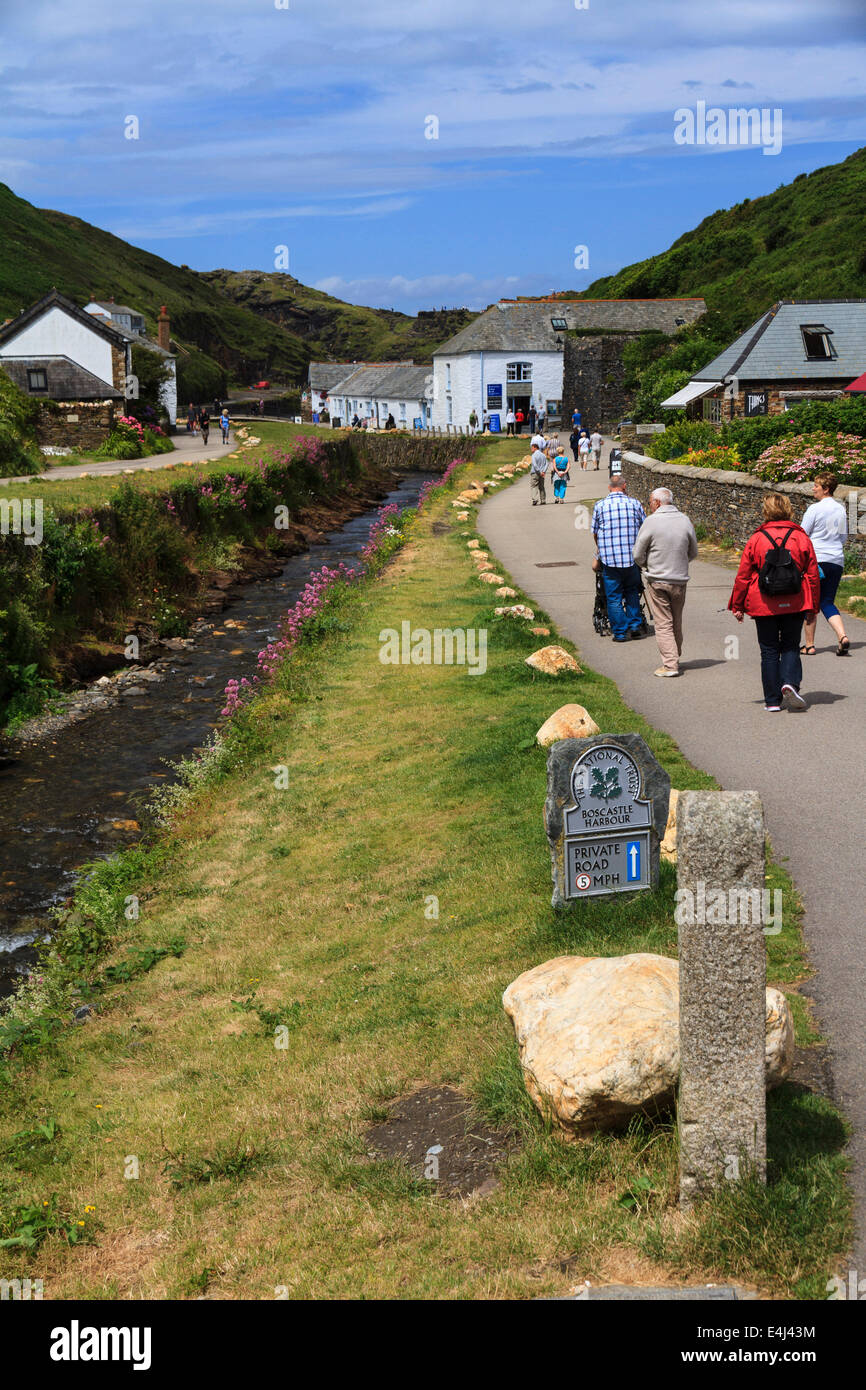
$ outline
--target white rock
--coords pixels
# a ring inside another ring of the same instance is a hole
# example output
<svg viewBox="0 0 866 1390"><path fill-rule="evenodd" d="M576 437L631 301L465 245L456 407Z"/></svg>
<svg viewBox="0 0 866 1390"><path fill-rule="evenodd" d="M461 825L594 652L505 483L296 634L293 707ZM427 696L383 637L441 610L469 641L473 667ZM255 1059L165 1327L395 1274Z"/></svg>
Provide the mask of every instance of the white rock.
<svg viewBox="0 0 866 1390"><path fill-rule="evenodd" d="M616 957L559 956L519 976L504 992L503 1005L514 1025L526 1087L536 1106L567 1139L601 1130L623 1128L636 1112L654 1114L672 1108L679 1071L678 999L678 962L648 952ZM789 1005L779 991L768 988L766 1012L766 1074L768 1087L778 1084L789 1074L793 1058L793 1024Z"/></svg>

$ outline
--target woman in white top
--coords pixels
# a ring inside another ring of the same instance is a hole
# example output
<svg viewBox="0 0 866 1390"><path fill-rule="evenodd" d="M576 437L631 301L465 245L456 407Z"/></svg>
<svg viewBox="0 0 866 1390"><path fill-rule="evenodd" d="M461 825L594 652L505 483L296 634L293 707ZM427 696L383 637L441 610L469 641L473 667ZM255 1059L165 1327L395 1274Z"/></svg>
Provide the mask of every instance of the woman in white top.
<svg viewBox="0 0 866 1390"><path fill-rule="evenodd" d="M839 610L834 601L844 566L844 543L847 536L847 519L845 507L833 497L839 480L831 473L823 473L816 476L813 482L813 491L816 501L808 507L801 521L802 528L811 539L818 560L820 576L820 608L838 639L836 654L843 657L849 654L849 642ZM814 643L817 621L817 613L803 625L804 644L800 649L801 655L816 655Z"/></svg>
<svg viewBox="0 0 866 1390"><path fill-rule="evenodd" d="M584 433L579 441L579 453L581 469L586 471L590 454L590 437Z"/></svg>

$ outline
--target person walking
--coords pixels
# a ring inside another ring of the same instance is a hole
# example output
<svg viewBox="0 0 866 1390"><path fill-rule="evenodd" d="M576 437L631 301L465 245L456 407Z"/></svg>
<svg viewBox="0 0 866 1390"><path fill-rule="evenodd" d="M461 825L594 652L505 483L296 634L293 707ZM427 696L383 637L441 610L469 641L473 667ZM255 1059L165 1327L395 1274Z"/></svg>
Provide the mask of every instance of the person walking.
<svg viewBox="0 0 866 1390"><path fill-rule="evenodd" d="M835 601L836 592L844 570L844 543L847 537L847 516L845 507L833 496L839 481L834 474L827 472L816 475L812 486L816 501L808 507L801 521L803 529L812 541L819 567L820 589L820 609L837 638L836 654L843 657L849 655L850 643L845 631L844 623ZM814 644L817 622L817 614L804 622L804 645L800 647L800 654L810 656L817 654Z"/></svg>
<svg viewBox="0 0 866 1390"><path fill-rule="evenodd" d="M543 434L546 421L546 410L543 402L539 405L537 424L538 430Z"/></svg>
<svg viewBox="0 0 866 1390"><path fill-rule="evenodd" d="M545 453L547 446L547 441L541 431L537 430L533 435L530 441L531 451L538 449Z"/></svg>
<svg viewBox="0 0 866 1390"><path fill-rule="evenodd" d="M506 415L506 436L513 436L515 431L515 413L513 409L509 408Z"/></svg>
<svg viewBox="0 0 866 1390"><path fill-rule="evenodd" d="M532 505L535 506L540 501L541 506L546 504L545 487L545 476L551 463L542 449L537 448L533 451L530 470L530 485L532 496Z"/></svg>
<svg viewBox="0 0 866 1390"><path fill-rule="evenodd" d="M230 419L227 407L223 407L219 418L219 422L221 430L223 444L229 444Z"/></svg>
<svg viewBox="0 0 866 1390"><path fill-rule="evenodd" d="M525 418L523 410L520 407L515 413L515 426L516 434L519 435L522 433L522 428Z"/></svg>
<svg viewBox="0 0 866 1390"><path fill-rule="evenodd" d="M187 432L195 434L196 428L197 413L194 405L191 401L188 406L187 421Z"/></svg>
<svg viewBox="0 0 866 1390"><path fill-rule="evenodd" d="M653 672L657 677L677 677L681 674L679 664L683 641L682 618L689 575L689 562L697 557L699 547L692 521L674 505L673 494L668 488L662 487L652 491L649 502L649 514L641 527L633 548L633 559L644 571L647 600L654 622L655 636L663 664Z"/></svg>
<svg viewBox="0 0 866 1390"><path fill-rule="evenodd" d="M569 442L573 455L575 464L579 464L579 456L580 434L577 428L574 428L569 437Z"/></svg>
<svg viewBox="0 0 866 1390"><path fill-rule="evenodd" d="M737 622L742 622L746 613L754 619L761 657L761 671L765 708L769 712L780 712L783 706L793 712L805 710L808 704L800 692L802 665L799 649L803 621L814 617L820 601L820 583L817 560L812 542L801 526L793 520L790 499L774 491L763 498L763 523L750 537L743 551L728 606Z"/></svg>
<svg viewBox="0 0 866 1390"><path fill-rule="evenodd" d="M478 419L477 415L474 409L470 413L468 421L470 435L474 435L477 429Z"/></svg>
<svg viewBox="0 0 866 1390"><path fill-rule="evenodd" d="M562 450L558 450L553 461L554 495L554 504L564 503L567 484L570 478L570 463L567 456Z"/></svg>
<svg viewBox="0 0 866 1390"><path fill-rule="evenodd" d="M590 437L590 448L596 471L600 469L600 461L603 444L603 438L601 433L600 426L597 425Z"/></svg>
<svg viewBox="0 0 866 1390"><path fill-rule="evenodd" d="M201 406L199 412L199 422L201 433L203 446L207 446L209 437L210 417L207 406Z"/></svg>
<svg viewBox="0 0 866 1390"><path fill-rule="evenodd" d="M579 409L576 406L571 416L572 429L574 432L579 434L582 422L582 415Z"/></svg>
<svg viewBox="0 0 866 1390"><path fill-rule="evenodd" d="M641 584L639 566L634 562L633 549L646 515L639 501L628 496L625 481L620 474L609 479L608 496L595 504L592 517L592 533L597 551L591 567L602 574L612 635L615 643L644 637L644 621L640 602Z"/></svg>
<svg viewBox="0 0 866 1390"><path fill-rule="evenodd" d="M530 405L527 418L528 422L528 426L531 435L535 433L537 420L537 412L534 405Z"/></svg>
<svg viewBox="0 0 866 1390"><path fill-rule="evenodd" d="M585 471L587 469L590 452L590 437L584 430L579 437L579 456L581 469Z"/></svg>

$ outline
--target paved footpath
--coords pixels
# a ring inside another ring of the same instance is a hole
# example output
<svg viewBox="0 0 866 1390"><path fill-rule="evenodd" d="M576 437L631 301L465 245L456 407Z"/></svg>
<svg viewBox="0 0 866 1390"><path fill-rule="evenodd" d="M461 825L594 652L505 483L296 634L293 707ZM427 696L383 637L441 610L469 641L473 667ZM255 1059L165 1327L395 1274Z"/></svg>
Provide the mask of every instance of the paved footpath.
<svg viewBox="0 0 866 1390"><path fill-rule="evenodd" d="M31 482L36 477L49 480L76 479L85 476L111 476L140 471L152 471L189 462L202 463L222 459L239 447L239 443L222 444L217 430L217 441L202 445L201 436L175 435L176 444L173 452L153 455L131 460L98 461L82 460L73 465L50 466L43 474L0 479L0 484Z"/></svg>
<svg viewBox="0 0 866 1390"><path fill-rule="evenodd" d="M756 635L750 618L739 626L725 609L732 586L733 570L700 560L692 565L684 621L683 677L673 680L652 677L660 661L654 637L619 645L596 634L591 623L596 577L590 566L594 550L589 530L575 528L575 504L606 495L608 475L604 460L600 472L578 473L568 488L566 505L553 505L549 486L546 506L531 507L528 474L483 502L478 525L493 553L581 651L588 665L615 680L625 700L654 726L674 737L686 756L729 789L757 789L761 795L775 854L790 859L789 867L804 900L806 940L816 975L807 987L814 995L821 1025L829 1038L836 1095L854 1127L851 1151L858 1223L852 1266L866 1277L866 948L862 889L866 868L863 849L863 800L866 781L864 702L866 695L866 623L845 614L852 652L846 660L835 657L835 641L825 620L819 617L816 658L803 658L803 692L811 705L804 714L764 713ZM740 637L739 659L725 660L725 638Z"/></svg>

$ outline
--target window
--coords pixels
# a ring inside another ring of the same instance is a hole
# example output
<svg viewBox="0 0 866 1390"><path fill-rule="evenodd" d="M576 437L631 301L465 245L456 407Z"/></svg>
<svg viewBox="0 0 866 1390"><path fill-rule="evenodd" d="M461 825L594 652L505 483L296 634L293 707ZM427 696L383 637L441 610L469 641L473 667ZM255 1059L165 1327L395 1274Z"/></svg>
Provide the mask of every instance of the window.
<svg viewBox="0 0 866 1390"><path fill-rule="evenodd" d="M451 364L446 362L446 390L450 392L452 388L451 383Z"/></svg>
<svg viewBox="0 0 866 1390"><path fill-rule="evenodd" d="M34 391L47 391L47 371L44 369L32 369L27 371L28 385L29 390Z"/></svg>
<svg viewBox="0 0 866 1390"><path fill-rule="evenodd" d="M507 380L513 382L532 382L532 362L523 362L514 362L508 363L506 368Z"/></svg>
<svg viewBox="0 0 866 1390"><path fill-rule="evenodd" d="M554 317L551 319L551 323L553 330L558 332L563 331L567 331L567 320L562 317Z"/></svg>
<svg viewBox="0 0 866 1390"><path fill-rule="evenodd" d="M714 423L721 423L722 417L722 399L715 397L704 397L702 402L703 410L703 418L708 421Z"/></svg>
<svg viewBox="0 0 866 1390"><path fill-rule="evenodd" d="M817 324L800 325L807 359L812 360L831 360L835 355L831 340L832 331L823 325Z"/></svg>
<svg viewBox="0 0 866 1390"><path fill-rule="evenodd" d="M400 406L400 418L405 421L406 417L406 403L401 401Z"/></svg>
<svg viewBox="0 0 866 1390"><path fill-rule="evenodd" d="M450 397L447 402L447 423L452 425L453 421L453 413L452 402Z"/></svg>

